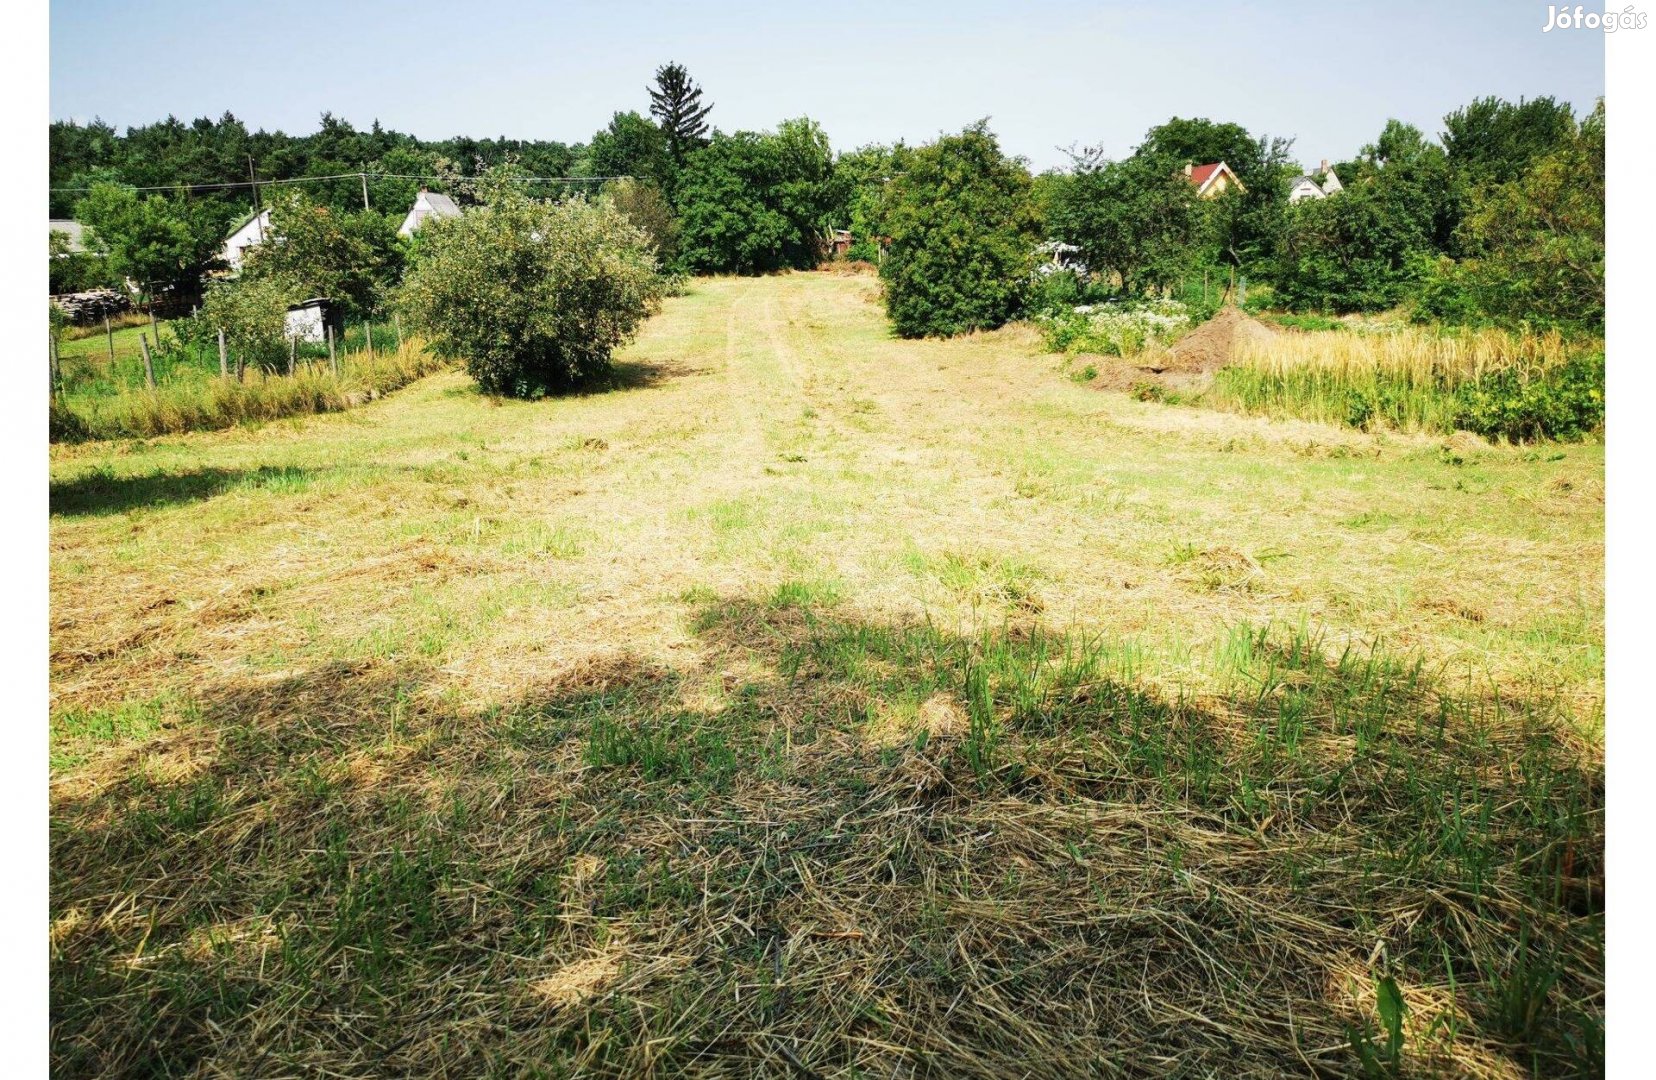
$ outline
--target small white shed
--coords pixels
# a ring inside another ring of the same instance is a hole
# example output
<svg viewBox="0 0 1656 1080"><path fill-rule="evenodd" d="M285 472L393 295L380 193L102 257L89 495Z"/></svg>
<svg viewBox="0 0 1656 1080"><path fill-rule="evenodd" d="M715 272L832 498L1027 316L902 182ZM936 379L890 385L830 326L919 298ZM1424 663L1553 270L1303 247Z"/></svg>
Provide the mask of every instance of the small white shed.
<svg viewBox="0 0 1656 1080"><path fill-rule="evenodd" d="M461 215L460 209L448 195L436 193L421 189L398 231L398 236L409 237L430 217L457 217Z"/></svg>
<svg viewBox="0 0 1656 1080"><path fill-rule="evenodd" d="M332 300L325 298L313 298L288 307L285 319L285 336L306 342L322 342L326 340L328 327L333 326L336 339L343 336L343 324L342 313Z"/></svg>

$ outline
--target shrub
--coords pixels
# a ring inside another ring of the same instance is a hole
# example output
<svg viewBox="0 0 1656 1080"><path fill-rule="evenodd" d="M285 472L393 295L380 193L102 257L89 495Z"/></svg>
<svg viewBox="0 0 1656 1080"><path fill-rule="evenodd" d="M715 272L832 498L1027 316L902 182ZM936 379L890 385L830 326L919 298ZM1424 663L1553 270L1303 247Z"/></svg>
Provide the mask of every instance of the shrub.
<svg viewBox="0 0 1656 1080"><path fill-rule="evenodd" d="M1605 360L1601 354L1572 360L1562 366L1532 378L1515 369L1497 371L1461 386L1457 392L1456 426L1488 437L1517 442L1546 438L1575 440L1601 429L1604 419Z"/></svg>
<svg viewBox="0 0 1656 1080"><path fill-rule="evenodd" d="M232 353L248 365L274 370L287 357L286 312L295 298L292 287L282 279L243 275L234 279L215 281L209 286L199 313L192 317L174 320L168 325L183 348L198 352L208 348L216 350L217 330L225 330L227 344Z"/></svg>
<svg viewBox="0 0 1656 1080"><path fill-rule="evenodd" d="M607 373L613 349L627 340L660 299L664 287L645 236L607 200L589 201L579 196L558 204L532 200L503 180L482 184L485 203L461 217L427 221L419 252L397 299L412 329L426 334L440 350L464 360L468 371L484 391L527 398L568 389Z"/></svg>
<svg viewBox="0 0 1656 1080"><path fill-rule="evenodd" d="M906 171L893 179L888 224L892 242L882 266L887 311L898 334L906 337L945 336L1001 326L1021 310L1031 282L1038 236L1030 196L1030 177L1021 163L1005 157L983 121L914 152Z"/></svg>
<svg viewBox="0 0 1656 1080"><path fill-rule="evenodd" d="M1047 349L1056 352L1083 352L1126 357L1134 355L1151 345L1169 343L1193 322L1185 305L1175 300L1152 300L1142 302L1079 306L1038 319Z"/></svg>

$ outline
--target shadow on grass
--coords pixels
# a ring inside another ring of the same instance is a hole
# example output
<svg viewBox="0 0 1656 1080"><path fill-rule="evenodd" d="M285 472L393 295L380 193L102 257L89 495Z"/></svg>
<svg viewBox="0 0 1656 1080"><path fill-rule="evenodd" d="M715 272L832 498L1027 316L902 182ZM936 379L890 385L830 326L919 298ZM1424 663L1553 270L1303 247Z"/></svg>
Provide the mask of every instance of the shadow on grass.
<svg viewBox="0 0 1656 1080"><path fill-rule="evenodd" d="M94 516L121 513L140 508L158 508L202 501L235 489L262 490L299 490L310 483L314 471L299 467L264 466L251 469L204 468L178 472L159 471L136 475L119 475L107 466L91 470L69 479L51 481L49 496L50 514L66 516Z"/></svg>
<svg viewBox="0 0 1656 1080"><path fill-rule="evenodd" d="M1203 704L1140 686L1125 651L1031 627L966 639L927 625L872 622L835 609L713 597L692 616L704 659L674 670L628 655L574 669L523 700L478 707L442 695L437 671L409 662L338 663L199 693L199 722L96 757L54 791L52 1047L56 1075L333 1074L979 1076L1360 1074L1349 1040L1370 1029L1377 940L1410 1008L1412 1067L1491 1073L1539 1061L1550 1076L1593 1073L1602 1003L1602 922L1568 903L1563 883L1602 850L1602 783L1569 763L1530 704L1455 695L1418 666L1383 654L1337 656L1264 637L1234 643L1238 689Z"/></svg>

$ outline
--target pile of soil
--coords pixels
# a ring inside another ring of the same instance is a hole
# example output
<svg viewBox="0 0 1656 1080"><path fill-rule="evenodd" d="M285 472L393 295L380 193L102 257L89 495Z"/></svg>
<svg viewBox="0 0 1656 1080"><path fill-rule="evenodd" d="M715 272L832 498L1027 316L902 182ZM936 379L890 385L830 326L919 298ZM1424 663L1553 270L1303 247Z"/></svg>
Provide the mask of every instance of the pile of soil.
<svg viewBox="0 0 1656 1080"><path fill-rule="evenodd" d="M1234 307L1224 307L1212 318L1166 349L1143 353L1131 360L1113 359L1099 365L1099 375L1092 385L1099 389L1128 390L1148 384L1172 390L1187 390L1204 383L1211 374L1231 362L1234 351L1240 342L1248 340L1267 340L1276 337L1277 332Z"/></svg>
<svg viewBox="0 0 1656 1080"><path fill-rule="evenodd" d="M1167 350L1168 365L1164 370L1209 374L1230 363L1235 349L1241 342L1251 340L1268 340L1277 336L1275 331L1234 307L1224 307L1212 318L1178 341Z"/></svg>

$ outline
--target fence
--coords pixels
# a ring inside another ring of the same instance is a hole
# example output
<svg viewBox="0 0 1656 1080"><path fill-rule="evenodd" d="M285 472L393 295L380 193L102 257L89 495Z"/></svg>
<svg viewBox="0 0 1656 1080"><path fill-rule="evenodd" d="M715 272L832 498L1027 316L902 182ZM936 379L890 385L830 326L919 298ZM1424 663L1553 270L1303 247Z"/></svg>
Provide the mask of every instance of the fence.
<svg viewBox="0 0 1656 1080"><path fill-rule="evenodd" d="M249 366L260 368L268 375L288 375L300 370L331 369L337 374L349 357L401 347L401 325L394 320L349 322L342 337L321 342L307 342L289 338L286 353L259 356L256 362L229 341L186 341L169 321L143 321L118 328L112 322L91 336L52 338L49 374L54 397L110 397L138 389L197 382L216 377L242 378Z"/></svg>

